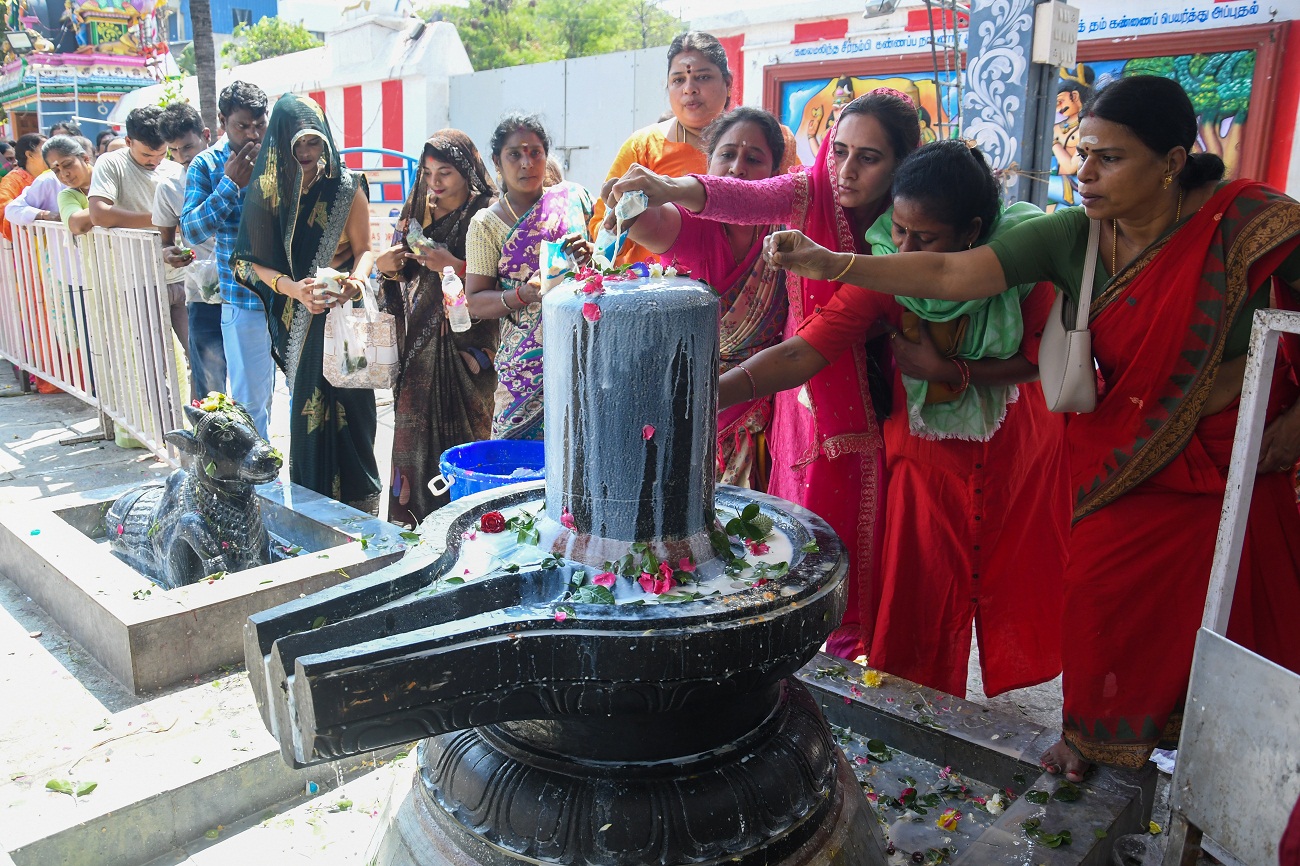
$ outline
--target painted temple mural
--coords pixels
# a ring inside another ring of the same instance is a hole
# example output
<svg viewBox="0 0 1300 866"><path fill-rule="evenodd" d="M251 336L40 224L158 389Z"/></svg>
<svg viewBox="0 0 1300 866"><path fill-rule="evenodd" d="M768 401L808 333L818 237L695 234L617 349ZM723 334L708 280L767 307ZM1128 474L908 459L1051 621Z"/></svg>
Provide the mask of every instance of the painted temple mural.
<svg viewBox="0 0 1300 866"><path fill-rule="evenodd" d="M1049 210L1078 203L1075 176L1078 167L1077 140L1080 109L1094 92L1126 75L1153 74L1174 78L1189 95L1198 114L1199 127L1196 149L1217 154L1225 161L1229 177L1234 176L1240 163L1242 142L1248 132L1249 106L1256 55L1254 49L1213 53L1106 60L1080 64L1059 70L1056 103L1056 120L1053 130L1053 157L1049 180Z"/></svg>

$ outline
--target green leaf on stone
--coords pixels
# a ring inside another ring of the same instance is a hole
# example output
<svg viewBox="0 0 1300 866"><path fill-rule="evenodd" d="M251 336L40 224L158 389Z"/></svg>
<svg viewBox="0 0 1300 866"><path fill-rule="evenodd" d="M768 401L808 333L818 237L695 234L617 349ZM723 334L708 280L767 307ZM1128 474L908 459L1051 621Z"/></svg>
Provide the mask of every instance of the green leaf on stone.
<svg viewBox="0 0 1300 866"><path fill-rule="evenodd" d="M56 792L62 793L72 796L74 793L74 788L71 782L65 779L51 779L45 785L46 789Z"/></svg>
<svg viewBox="0 0 1300 866"><path fill-rule="evenodd" d="M1106 830L1100 829L1094 829L1093 834L1095 839L1100 840L1106 838L1108 834Z"/></svg>
<svg viewBox="0 0 1300 866"><path fill-rule="evenodd" d="M216 467L214 462L210 461L205 465L205 473L211 477L215 472Z"/></svg>
<svg viewBox="0 0 1300 866"><path fill-rule="evenodd" d="M572 596L572 602L580 604L602 604L611 605L616 603L614 594L608 588L598 585L591 584L580 587Z"/></svg>
<svg viewBox="0 0 1300 866"><path fill-rule="evenodd" d="M314 629L318 629L324 626L327 621L325 616L321 615L315 618L312 623L311 628Z"/></svg>
<svg viewBox="0 0 1300 866"><path fill-rule="evenodd" d="M1051 798L1061 802L1073 802L1078 800L1082 793L1078 786L1071 782L1064 780L1059 783L1057 788Z"/></svg>
<svg viewBox="0 0 1300 866"><path fill-rule="evenodd" d="M399 533L401 538L410 541L415 541L417 542L422 538L418 533L409 531L403 531Z"/></svg>
<svg viewBox="0 0 1300 866"><path fill-rule="evenodd" d="M81 782L76 788L75 794L79 797L87 795L94 791L97 787L97 782Z"/></svg>
<svg viewBox="0 0 1300 866"><path fill-rule="evenodd" d="M520 567L517 563L512 563L505 566L504 569L507 573L515 574L520 571Z"/></svg>
<svg viewBox="0 0 1300 866"><path fill-rule="evenodd" d="M1024 793L1024 799L1032 803L1039 805L1045 805L1049 800L1051 795L1047 791L1037 790L1032 790Z"/></svg>
<svg viewBox="0 0 1300 866"><path fill-rule="evenodd" d="M208 829L204 834L205 838L210 839L217 839L219 836L219 831L215 829Z"/></svg>
<svg viewBox="0 0 1300 866"><path fill-rule="evenodd" d="M454 585L458 585L466 583L464 579L460 577L452 577L450 578L446 578L444 582L448 584Z"/></svg>
<svg viewBox="0 0 1300 866"><path fill-rule="evenodd" d="M812 540L807 542L801 546L800 550L805 553L817 553L821 551L816 540Z"/></svg>

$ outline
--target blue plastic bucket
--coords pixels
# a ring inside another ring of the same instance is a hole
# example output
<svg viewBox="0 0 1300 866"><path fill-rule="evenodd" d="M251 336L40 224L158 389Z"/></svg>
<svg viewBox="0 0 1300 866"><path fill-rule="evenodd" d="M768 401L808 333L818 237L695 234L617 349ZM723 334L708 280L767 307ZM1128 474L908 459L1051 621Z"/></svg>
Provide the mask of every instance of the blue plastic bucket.
<svg viewBox="0 0 1300 866"><path fill-rule="evenodd" d="M486 490L516 483L539 480L545 477L544 443L539 441L509 440L490 440L464 444L449 449L441 455L439 466L441 474L429 482L430 489L436 496L448 491L453 500Z"/></svg>

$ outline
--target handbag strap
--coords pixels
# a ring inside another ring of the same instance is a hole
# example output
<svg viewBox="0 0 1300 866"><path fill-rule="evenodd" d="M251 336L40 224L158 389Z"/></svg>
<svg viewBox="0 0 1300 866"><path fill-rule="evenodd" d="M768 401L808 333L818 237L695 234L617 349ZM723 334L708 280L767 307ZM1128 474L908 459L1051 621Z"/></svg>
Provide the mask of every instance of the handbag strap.
<svg viewBox="0 0 1300 866"><path fill-rule="evenodd" d="M1101 221L1097 220L1090 220L1090 226L1082 280L1078 305L1077 309L1075 330L1087 330L1089 319L1090 306L1095 279L1095 273L1099 249Z"/></svg>

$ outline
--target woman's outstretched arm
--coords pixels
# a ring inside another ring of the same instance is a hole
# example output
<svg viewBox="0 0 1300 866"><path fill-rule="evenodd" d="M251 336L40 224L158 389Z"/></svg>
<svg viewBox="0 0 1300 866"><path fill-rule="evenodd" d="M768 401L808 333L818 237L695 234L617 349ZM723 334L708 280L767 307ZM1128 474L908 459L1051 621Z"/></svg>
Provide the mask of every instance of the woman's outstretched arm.
<svg viewBox="0 0 1300 866"><path fill-rule="evenodd" d="M719 382L719 410L725 409L742 402L800 386L829 364L828 360L802 338L796 336L756 354L721 376Z"/></svg>
<svg viewBox="0 0 1300 866"><path fill-rule="evenodd" d="M769 235L764 244L764 254L769 264L784 268L804 277L819 280L833 280L866 288L883 294L945 300L971 300L996 295L1008 288L1002 266L995 253L988 246L952 253L911 252L882 256L855 255L827 250L798 231L781 231Z"/></svg>

